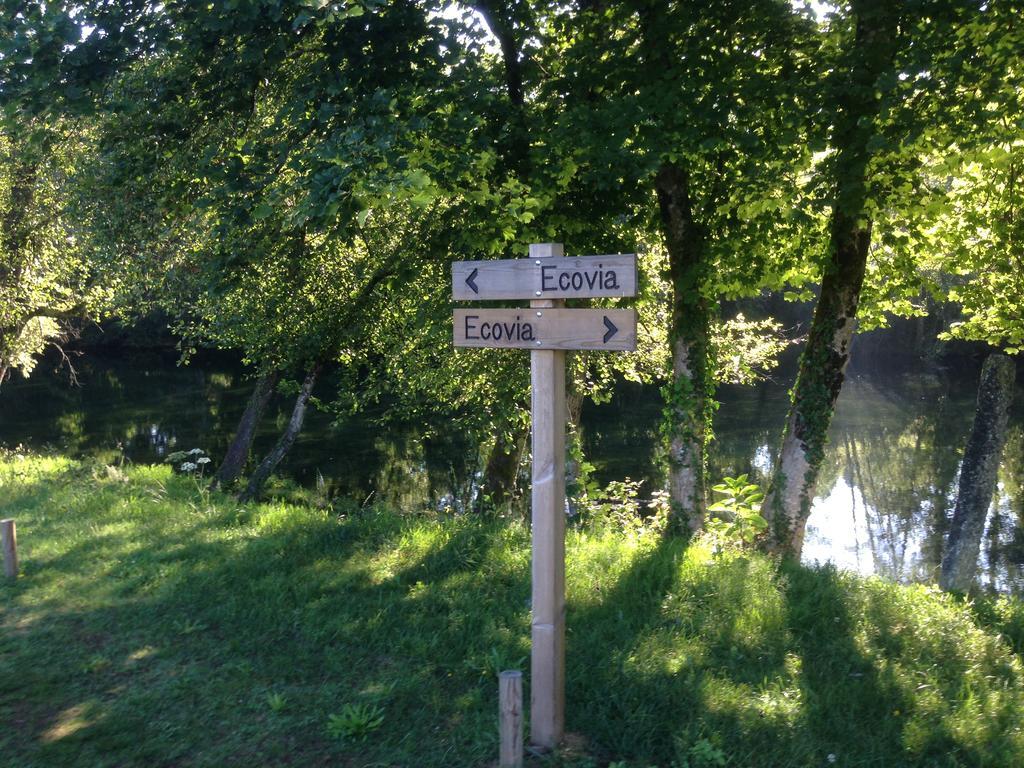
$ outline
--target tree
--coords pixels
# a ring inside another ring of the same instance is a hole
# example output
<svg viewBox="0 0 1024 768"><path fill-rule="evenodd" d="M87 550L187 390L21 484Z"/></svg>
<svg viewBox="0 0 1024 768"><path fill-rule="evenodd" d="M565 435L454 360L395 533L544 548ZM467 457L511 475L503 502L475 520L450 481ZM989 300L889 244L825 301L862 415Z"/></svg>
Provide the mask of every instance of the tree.
<svg viewBox="0 0 1024 768"><path fill-rule="evenodd" d="M88 145L88 136L66 125L45 126L35 119L18 120L10 116L0 129L0 385L15 369L25 375L31 373L41 352L49 345L58 345L86 316L100 317L108 297L95 268L82 253L80 228L68 214L65 203L70 188L73 169Z"/></svg>
<svg viewBox="0 0 1024 768"><path fill-rule="evenodd" d="M824 274L813 321L801 361L783 440L763 509L771 525L765 547L779 553L798 554L810 511L830 419L840 390L859 313L876 323L884 311L920 312L908 298L921 290L919 265L933 234L930 228L949 202L945 190L926 172L927 157L958 152L956 141L979 128L977 118L992 92L1006 83L1006 60L973 47L969 35L975 24L994 22L991 6L966 2L891 3L862 0L851 4L849 16L831 16L822 54L836 57L823 118L831 125L830 152L819 166L818 184L827 190L830 230Z"/></svg>
<svg viewBox="0 0 1024 768"><path fill-rule="evenodd" d="M705 456L714 402L714 353L710 336L718 298L755 294L765 285L782 285L805 246L799 238L814 239L815 222L802 208L799 174L808 161L805 81L813 81L814 63L808 55L809 23L785 3L761 2L744 6L631 2L610 4L581 3L577 13L556 13L551 24L555 41L545 67L556 73L548 90L549 119L555 126L553 166L569 176L584 200L609 196L623 209L630 205L642 212L660 236L668 256L666 278L670 288L668 326L671 372L665 391L671 491L678 527L693 531L702 525L706 492Z"/></svg>
<svg viewBox="0 0 1024 768"><path fill-rule="evenodd" d="M462 145L477 126L465 113L450 114L441 86L467 58L452 26L431 16L432 6L408 2L383 6L373 3L311 8L304 3L255 5L234 9L166 5L161 12L173 23L177 36L156 54L125 65L97 101L105 150L91 164L93 247L99 252L120 254L150 293L148 300L170 312L186 353L203 344L239 349L260 374L300 371L305 380L295 412L303 412L318 370L328 363L352 361L382 308L437 251L417 252L428 211L437 214L438 181L468 174L477 156L462 164L449 141ZM134 209L141 204L146 209L142 227ZM290 430L280 445L286 449L295 438ZM475 80L467 76L463 86L472 91ZM245 454L244 438L235 453Z"/></svg>

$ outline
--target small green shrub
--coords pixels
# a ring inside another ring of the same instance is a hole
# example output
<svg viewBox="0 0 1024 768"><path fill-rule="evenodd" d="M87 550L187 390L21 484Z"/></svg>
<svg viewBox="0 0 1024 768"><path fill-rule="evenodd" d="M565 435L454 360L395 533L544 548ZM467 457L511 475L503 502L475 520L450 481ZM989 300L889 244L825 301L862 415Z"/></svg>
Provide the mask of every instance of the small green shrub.
<svg viewBox="0 0 1024 768"><path fill-rule="evenodd" d="M721 768L726 765L727 759L723 751L718 748L706 739L702 738L692 745L689 751L689 759L690 763L693 768Z"/></svg>
<svg viewBox="0 0 1024 768"><path fill-rule="evenodd" d="M171 464L176 467L179 472L183 474L194 474L202 478L207 464L211 463L211 459L206 454L203 449L195 448L188 451L179 451L169 454L164 461Z"/></svg>
<svg viewBox="0 0 1024 768"><path fill-rule="evenodd" d="M271 692L266 695L266 702L271 711L276 714L281 712L285 709L287 702L286 697L279 693Z"/></svg>
<svg viewBox="0 0 1024 768"><path fill-rule="evenodd" d="M526 657L516 655L498 647L492 647L480 667L480 674L482 678L493 678L498 676L502 671L522 669L526 662Z"/></svg>
<svg viewBox="0 0 1024 768"><path fill-rule="evenodd" d="M640 499L640 487L644 481L634 481L627 478L623 481L612 481L602 491L592 482L587 485L584 495L577 498L577 505L583 522L595 529L604 529L637 535L665 530L670 506L667 493L660 491L654 493L649 501L645 502Z"/></svg>
<svg viewBox="0 0 1024 768"><path fill-rule="evenodd" d="M382 725L384 718L384 711L379 705L359 704L349 704L344 705L340 713L329 715L327 728L330 736L347 740L363 740Z"/></svg>
<svg viewBox="0 0 1024 768"><path fill-rule="evenodd" d="M758 486L749 482L747 473L736 477L724 477L723 482L712 487L714 493L718 494L722 497L709 507L708 511L717 515L707 521L706 529L712 540L717 553L726 545L751 545L755 538L767 529L767 522L760 514L760 507L765 495Z"/></svg>

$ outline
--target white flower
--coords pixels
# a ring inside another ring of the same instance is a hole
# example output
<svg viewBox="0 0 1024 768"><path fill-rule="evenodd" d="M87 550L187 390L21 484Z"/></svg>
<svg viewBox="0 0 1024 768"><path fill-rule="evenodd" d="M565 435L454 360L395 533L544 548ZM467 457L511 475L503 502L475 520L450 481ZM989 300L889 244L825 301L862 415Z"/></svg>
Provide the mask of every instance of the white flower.
<svg viewBox="0 0 1024 768"><path fill-rule="evenodd" d="M836 762L836 755L833 753L831 753L827 755L827 759L828 763L832 764Z"/></svg>
<svg viewBox="0 0 1024 768"><path fill-rule="evenodd" d="M180 470L183 472L189 472L193 471L197 468L197 464L192 462L185 462L180 465Z"/></svg>
<svg viewBox="0 0 1024 768"><path fill-rule="evenodd" d="M190 456L191 455L199 455L203 453L204 452L203 450L198 448L194 448L188 452Z"/></svg>
<svg viewBox="0 0 1024 768"><path fill-rule="evenodd" d="M210 463L211 459L208 457L201 457L196 460L196 463L200 465L204 465Z"/></svg>

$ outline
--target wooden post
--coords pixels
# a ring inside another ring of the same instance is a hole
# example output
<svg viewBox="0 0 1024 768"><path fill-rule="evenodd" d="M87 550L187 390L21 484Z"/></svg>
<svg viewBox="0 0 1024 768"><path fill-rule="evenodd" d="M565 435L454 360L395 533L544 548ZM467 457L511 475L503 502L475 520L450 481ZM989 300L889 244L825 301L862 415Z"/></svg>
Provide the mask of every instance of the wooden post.
<svg viewBox="0 0 1024 768"><path fill-rule="evenodd" d="M528 259L452 262L452 296L456 301L530 300L530 309L455 309L453 313L453 346L531 349L532 512L531 743L542 751L556 748L564 735L565 641L565 457L566 410L565 349L636 350L636 310L614 309L565 309L564 299L600 296L634 296L637 290L636 254L565 258L561 243L530 244Z"/></svg>
<svg viewBox="0 0 1024 768"><path fill-rule="evenodd" d="M531 352L532 484L532 581L531 742L542 749L554 749L563 738L564 722L565 615L564 563L565 509L565 431L566 427L565 350L536 350ZM564 256L562 244L530 244L530 259ZM531 312L540 315L544 309L564 306L564 300L531 300Z"/></svg>
<svg viewBox="0 0 1024 768"><path fill-rule="evenodd" d="M18 572L18 565L15 521L11 519L0 520L0 542L2 542L4 568L5 576L10 579L16 579Z"/></svg>
<svg viewBox="0 0 1024 768"><path fill-rule="evenodd" d="M499 768L523 768L523 728L522 705L522 673L518 670L506 670L499 673L499 719L500 743Z"/></svg>

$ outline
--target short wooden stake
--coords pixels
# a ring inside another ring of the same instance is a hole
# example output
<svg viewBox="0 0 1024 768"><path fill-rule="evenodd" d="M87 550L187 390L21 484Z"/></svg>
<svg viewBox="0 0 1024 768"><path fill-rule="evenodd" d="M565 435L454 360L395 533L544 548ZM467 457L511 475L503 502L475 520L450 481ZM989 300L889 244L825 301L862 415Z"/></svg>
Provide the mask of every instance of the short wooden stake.
<svg viewBox="0 0 1024 768"><path fill-rule="evenodd" d="M4 568L5 576L10 579L16 579L18 572L18 564L15 521L11 519L0 520L0 542L2 542Z"/></svg>
<svg viewBox="0 0 1024 768"><path fill-rule="evenodd" d="M565 439L566 423L565 350L536 350L531 353L532 487L531 499L532 529L531 743L545 750L554 749L562 739L564 726L565 629ZM530 244L530 259L564 256L562 244ZM563 300L532 300L531 313L564 306Z"/></svg>
<svg viewBox="0 0 1024 768"><path fill-rule="evenodd" d="M523 768L523 720L522 697L522 673L518 670L506 670L499 673L499 717L500 745L499 768Z"/></svg>

